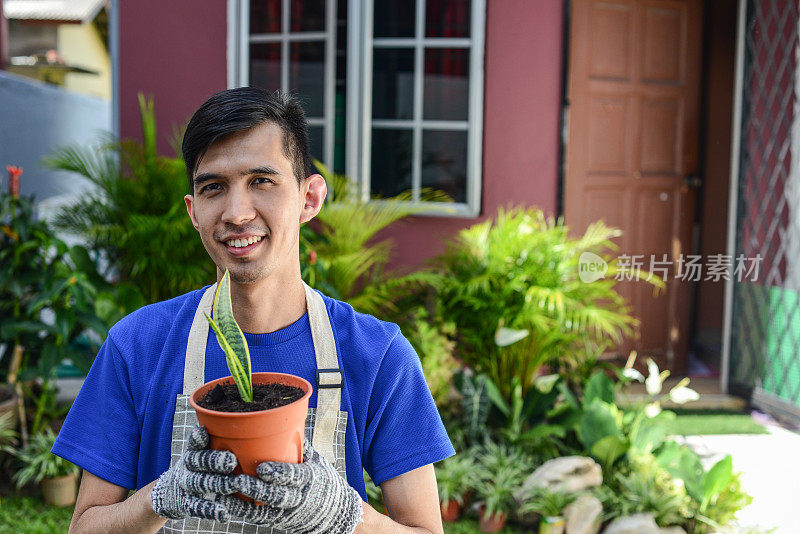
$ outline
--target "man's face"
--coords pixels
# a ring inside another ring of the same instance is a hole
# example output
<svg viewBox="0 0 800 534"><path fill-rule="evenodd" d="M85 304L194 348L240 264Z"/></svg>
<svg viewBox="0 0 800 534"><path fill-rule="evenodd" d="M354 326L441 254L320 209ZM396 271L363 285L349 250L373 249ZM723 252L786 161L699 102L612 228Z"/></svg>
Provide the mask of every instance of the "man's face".
<svg viewBox="0 0 800 534"><path fill-rule="evenodd" d="M309 220L318 212L325 195L324 181L318 174L307 178L299 187L293 171L292 162L284 155L282 130L274 124L265 123L250 130L239 132L213 144L201 159L194 176L194 194L185 197L188 212L208 253L221 271L229 270L233 281L240 283L253 283L266 278L275 272L287 274L299 266L298 243L300 224Z"/></svg>

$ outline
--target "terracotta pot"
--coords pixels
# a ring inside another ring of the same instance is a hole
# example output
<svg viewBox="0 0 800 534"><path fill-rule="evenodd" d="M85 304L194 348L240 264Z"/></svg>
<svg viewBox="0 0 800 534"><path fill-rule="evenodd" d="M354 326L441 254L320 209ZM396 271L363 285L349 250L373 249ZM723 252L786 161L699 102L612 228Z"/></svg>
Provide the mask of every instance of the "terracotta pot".
<svg viewBox="0 0 800 534"><path fill-rule="evenodd" d="M223 412L206 409L197 404L197 400L201 398L218 384L234 384L233 378L229 376L205 384L194 391L190 397L190 404L196 410L199 424L205 427L209 434L211 449L233 451L239 462L234 474L243 473L256 476L256 466L265 461L274 461L294 463L301 463L302 457L305 423L312 387L309 382L298 376L281 373L252 373L253 385L277 382L302 389L305 393L300 399L281 407L253 412Z"/></svg>
<svg viewBox="0 0 800 534"><path fill-rule="evenodd" d="M498 532L504 528L506 521L506 514L502 513L496 513L487 517L483 508L480 514L479 523L480 531L489 533Z"/></svg>
<svg viewBox="0 0 800 534"><path fill-rule="evenodd" d="M442 520L446 522L454 522L458 520L460 513L461 507L457 500L448 500L446 501L440 501L440 505Z"/></svg>
<svg viewBox="0 0 800 534"><path fill-rule="evenodd" d="M564 534L565 528L565 521L564 517L558 516L547 516L542 518L539 528L539 534Z"/></svg>
<svg viewBox="0 0 800 534"><path fill-rule="evenodd" d="M62 507L74 505L76 501L77 491L77 474L73 473L65 476L44 479L40 484L44 501L51 505Z"/></svg>

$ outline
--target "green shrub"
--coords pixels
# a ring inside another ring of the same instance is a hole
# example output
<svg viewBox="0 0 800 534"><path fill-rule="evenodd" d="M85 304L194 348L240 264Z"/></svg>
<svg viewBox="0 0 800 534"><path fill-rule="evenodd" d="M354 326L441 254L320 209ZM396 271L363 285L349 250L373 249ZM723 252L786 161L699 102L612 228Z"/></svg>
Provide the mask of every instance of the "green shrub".
<svg viewBox="0 0 800 534"><path fill-rule="evenodd" d="M545 488L536 488L531 494L527 501L523 503L520 509L520 514L535 513L543 517L557 517L562 515L565 508L576 499L577 494L558 491L552 491Z"/></svg>
<svg viewBox="0 0 800 534"><path fill-rule="evenodd" d="M173 297L214 281L216 277L215 266L208 256L187 214L183 196L188 192L185 165L179 155L172 157L158 156L156 149L156 129L153 102L139 95L143 135L143 142L110 138L102 139L94 146L74 146L61 148L45 160L45 164L52 168L77 174L88 180L94 187L92 191L61 211L55 220L58 227L86 239L91 249L101 253L108 263L109 269L106 274L130 282L140 290L147 302L154 302Z"/></svg>
<svg viewBox="0 0 800 534"><path fill-rule="evenodd" d="M452 377L457 365L453 357L453 324L428 312L425 305L428 293L439 278L429 270L424 269L405 274L387 271L393 245L390 240L375 241L376 235L390 225L425 208L419 204L411 203L411 192L402 193L395 197L367 202L358 192L354 184L343 175L333 173L317 160L316 165L328 184L328 196L312 227L304 226L301 235L302 274L307 283L332 297L346 301L357 310L398 324L420 357L428 384L435 399L440 403L447 395ZM444 194L424 189L423 200L441 201L448 200Z"/></svg>
<svg viewBox="0 0 800 534"><path fill-rule="evenodd" d="M663 469L652 455L637 456L623 468L617 471L596 493L603 505L606 520L641 512L649 512L654 514L656 521L660 526L677 525L683 524L689 515L689 499L682 486Z"/></svg>
<svg viewBox="0 0 800 534"><path fill-rule="evenodd" d="M98 273L95 260L86 249L80 246L69 247L58 237L48 223L37 217L34 200L32 196L17 196L0 192L0 318L0 344L6 343L8 355L16 344L24 348L20 379L27 380L39 375L47 380L62 361L68 359L80 369L87 371L98 348L97 339L105 339L108 329L117 318L115 310L121 307L139 307L138 292L129 286L113 287ZM7 357L2 359L4 367L11 358Z"/></svg>
<svg viewBox="0 0 800 534"><path fill-rule="evenodd" d="M440 501L444 502L453 500L462 505L464 504L464 496L467 491L475 487L479 479L476 472L477 466L476 462L470 451L466 451L455 455L435 464L435 469Z"/></svg>
<svg viewBox="0 0 800 534"><path fill-rule="evenodd" d="M64 459L51 453L50 451L56 439L55 433L50 428L45 428L42 432L32 435L26 447L18 450L7 448L6 450L16 457L22 467L12 477L18 488L30 483L38 483L47 478L59 477L78 472L78 467Z"/></svg>
<svg viewBox="0 0 800 534"><path fill-rule="evenodd" d="M546 218L541 209L500 209L496 218L461 231L437 260L442 276L439 285L439 299L443 316L455 323L458 334L458 356L477 371L486 373L499 387L504 397L510 398L513 377L518 377L525 393L531 387L541 365L551 362L568 367L576 367L586 353L586 345L599 346L619 342L624 335L632 335L637 324L624 300L614 289L616 263L605 251L617 249L612 239L621 235L619 231L600 222L592 224L581 238L572 238L561 221ZM589 283L579 280L579 258L584 251L596 254L609 262L608 277ZM652 283L663 286L663 282L655 278Z"/></svg>

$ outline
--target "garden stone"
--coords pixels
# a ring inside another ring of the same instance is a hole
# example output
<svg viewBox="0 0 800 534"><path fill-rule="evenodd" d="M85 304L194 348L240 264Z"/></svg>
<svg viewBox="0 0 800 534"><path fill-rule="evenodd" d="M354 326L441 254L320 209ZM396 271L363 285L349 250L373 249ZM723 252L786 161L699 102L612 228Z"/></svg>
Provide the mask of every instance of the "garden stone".
<svg viewBox="0 0 800 534"><path fill-rule="evenodd" d="M563 513L566 523L566 534L597 534L599 530L601 522L601 518L603 510L601 502L594 496L587 493L583 493L574 501L565 508Z"/></svg>
<svg viewBox="0 0 800 534"><path fill-rule="evenodd" d="M661 534L661 530L656 523L653 514L649 513L638 513L630 516L620 517L614 520L603 532L603 534Z"/></svg>
<svg viewBox="0 0 800 534"><path fill-rule="evenodd" d="M518 502L524 502L531 494L535 488L545 488L551 491L556 491L572 493L602 485L602 474L601 467L591 458L579 456L567 456L549 460L533 472L524 482L522 488L515 493L515 497Z"/></svg>

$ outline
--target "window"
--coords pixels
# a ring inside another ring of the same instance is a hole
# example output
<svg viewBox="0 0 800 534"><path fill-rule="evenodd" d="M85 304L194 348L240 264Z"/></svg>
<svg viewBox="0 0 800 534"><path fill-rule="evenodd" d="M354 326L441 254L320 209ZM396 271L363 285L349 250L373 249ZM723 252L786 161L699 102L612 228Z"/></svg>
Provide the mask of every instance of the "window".
<svg viewBox="0 0 800 534"><path fill-rule="evenodd" d="M229 0L229 86L247 85L294 91L301 96L309 120L312 154L332 168L357 180L365 198L392 196L411 189L414 202L421 202L421 193L426 187L446 192L455 202L453 214L472 217L479 213L480 201L485 0Z"/></svg>

